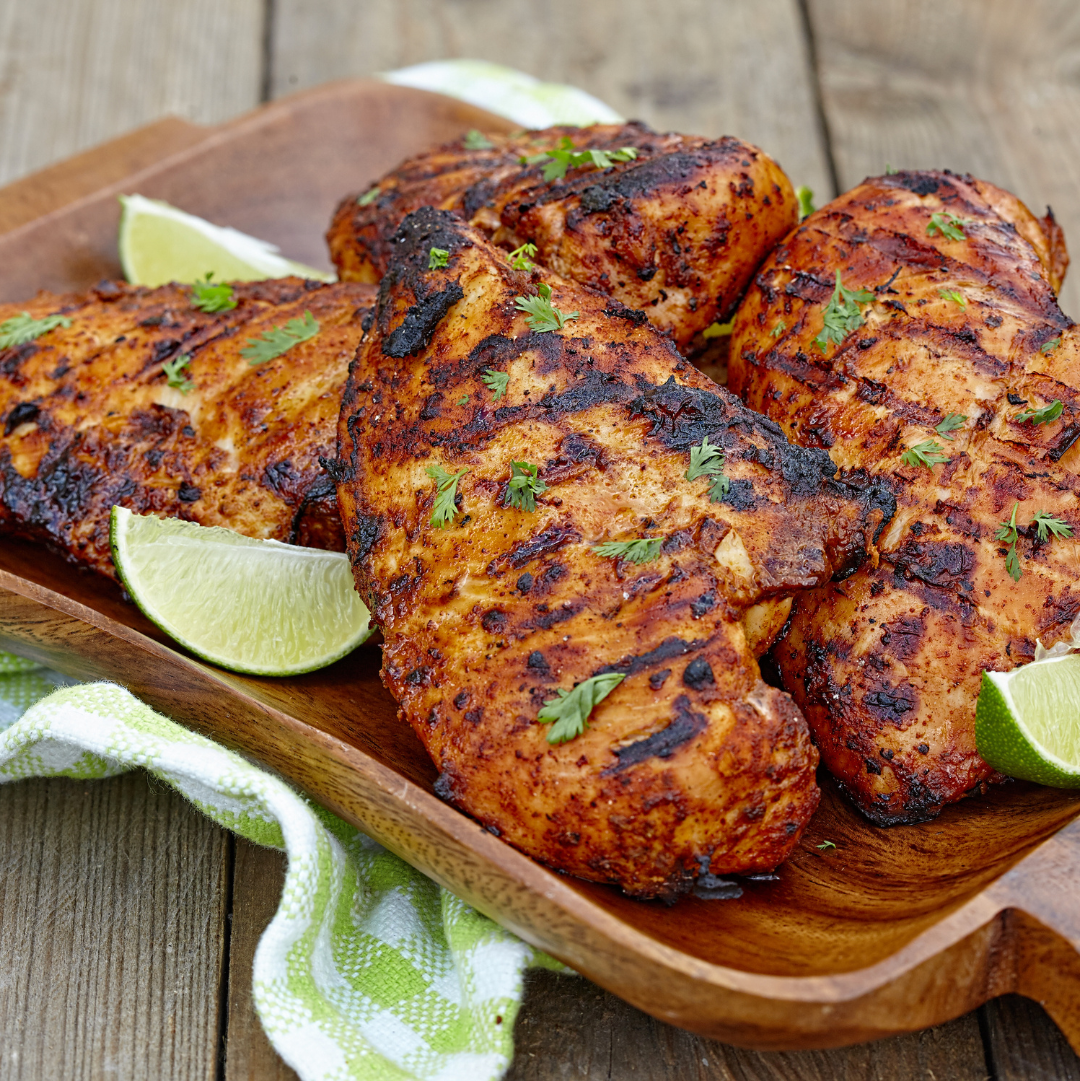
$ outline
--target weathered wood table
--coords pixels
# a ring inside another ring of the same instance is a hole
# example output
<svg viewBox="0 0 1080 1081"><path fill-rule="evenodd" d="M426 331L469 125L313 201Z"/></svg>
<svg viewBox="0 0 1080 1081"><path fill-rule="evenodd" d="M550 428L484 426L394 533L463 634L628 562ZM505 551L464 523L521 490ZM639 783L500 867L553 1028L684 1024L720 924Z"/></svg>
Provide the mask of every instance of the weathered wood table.
<svg viewBox="0 0 1080 1081"><path fill-rule="evenodd" d="M0 184L168 113L216 123L265 101L331 78L367 74L429 59L462 55L504 62L551 80L577 83L623 112L666 129L742 136L763 146L822 200L889 165L965 169L1014 190L1039 212L1050 202L1074 244L1080 236L1080 6L1073 0L496 0L0 0ZM254 1018L248 995L253 950L278 901L283 857L235 840L143 773L100 782L39 781L0 786L0 1078L274 1079L295 1076L275 1056ZM546 973L530 975L510 1078L760 1079L892 1079L1038 1081L1080 1079L1080 1062L1037 1004L1011 997L928 1032L838 1051L767 1054L737 1050L663 1025L580 979ZM1080 275L1062 293L1065 312L1080 314Z"/></svg>

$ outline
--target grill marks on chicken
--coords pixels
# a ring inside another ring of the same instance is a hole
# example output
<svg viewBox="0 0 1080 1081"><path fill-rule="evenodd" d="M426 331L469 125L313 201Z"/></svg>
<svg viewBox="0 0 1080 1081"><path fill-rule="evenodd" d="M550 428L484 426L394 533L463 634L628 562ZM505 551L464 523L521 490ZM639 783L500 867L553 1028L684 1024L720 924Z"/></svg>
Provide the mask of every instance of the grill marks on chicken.
<svg viewBox="0 0 1080 1081"><path fill-rule="evenodd" d="M0 306L0 322L26 311L36 319L60 312L71 323L0 354L0 531L49 542L73 561L115 578L109 550L109 517L112 504L213 525L224 525L250 536L335 549L344 547L334 487L319 458L334 456L334 434L347 368L362 335L361 323L375 296L373 287L355 284L326 285L294 278L234 285L236 309L208 316L192 307L190 289L175 285L148 289L107 282L87 294L60 296L43 294L24 304ZM240 352L248 341L307 312L320 322L319 334L277 358L253 367ZM188 394L170 386L163 365L185 354L192 358L181 374L195 384Z"/></svg>
<svg viewBox="0 0 1080 1081"><path fill-rule="evenodd" d="M755 658L786 615L786 598L858 563L892 506L887 492L837 482L827 453L790 446L772 422L752 413L681 359L668 341L605 299L544 271L515 272L481 234L450 213L425 208L408 217L397 236L372 327L350 373L339 426L339 500L358 588L384 633L383 680L442 772L437 790L518 848L554 867L646 897L682 893L700 875L771 870L790 853L817 802L816 757L803 721L787 695L761 682ZM587 679L610 671L626 677L593 711L583 735L552 746L536 715L545 701ZM538 282L549 284L556 308L580 313L558 332L532 332L514 299L535 293ZM709 477L686 481L690 449L705 439L722 450L730 489L720 504L708 499ZM509 505L512 462L533 464L545 485L532 512ZM445 529L430 524L437 490L426 469L436 466L459 477L453 522ZM661 539L658 558L640 565L597 555L594 545L641 537ZM506 393L497 396L480 378L486 371L507 375ZM451 252L446 269L427 270L432 246Z"/></svg>
<svg viewBox="0 0 1080 1081"><path fill-rule="evenodd" d="M491 135L492 148L472 151L458 141L407 161L377 183L378 195L361 204L355 194L341 202L326 238L341 279L375 282L385 273L393 251L392 236L407 214L425 205L454 211L507 251L530 241L539 249L533 259L564 277L590 286L643 313L684 352L701 345L700 332L716 320L729 317L762 257L797 223L797 202L787 177L764 152L730 137L714 141L674 134L658 135L640 123L531 131L510 137ZM522 164L521 159L556 149L566 139L579 149L614 151L627 145L638 150L638 158L600 170L590 165L570 169L562 180L543 181L544 163Z"/></svg>
<svg viewBox="0 0 1080 1081"><path fill-rule="evenodd" d="M870 179L809 218L763 266L735 322L730 387L804 445L827 447L840 468L864 470L891 486L899 511L880 540L881 561L798 599L790 633L776 649L785 684L808 716L824 761L870 818L882 824L923 820L995 776L975 752L974 713L982 669L1005 670L1032 659L1036 639L1058 641L1080 609L1080 551L1075 540L1039 537L1031 519L1044 510L1079 530L1080 336L1054 299L1068 258L1051 216L1039 221L1011 195L971 178L927 171ZM839 268L846 289L873 291L862 325L823 352L815 343ZM1007 546L994 535L1017 503L1019 582L1007 573ZM907 448L933 439L949 461L929 468L900 461ZM1063 402L1061 418L1038 425L1017 419L1026 408L1037 409L1056 400ZM950 413L967 417L958 431L936 431ZM958 239L941 232L937 222L961 231Z"/></svg>

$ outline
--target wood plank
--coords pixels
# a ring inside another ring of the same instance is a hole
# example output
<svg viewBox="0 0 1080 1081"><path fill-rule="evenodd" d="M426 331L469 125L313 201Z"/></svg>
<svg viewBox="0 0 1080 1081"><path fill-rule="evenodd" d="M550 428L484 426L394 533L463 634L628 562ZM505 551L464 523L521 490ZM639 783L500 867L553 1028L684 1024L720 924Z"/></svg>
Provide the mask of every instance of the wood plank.
<svg viewBox="0 0 1080 1081"><path fill-rule="evenodd" d="M228 1017L225 1081L296 1081L297 1074L280 1059L269 1041L254 1010L252 999L252 967L258 941L277 909L284 884L286 861L283 853L258 846L237 837L235 843L229 960Z"/></svg>
<svg viewBox="0 0 1080 1081"><path fill-rule="evenodd" d="M525 998L515 1029L516 1057L504 1081L552 1081L564 1078L625 1078L640 1081L857 1081L909 1081L914 1078L956 1081L983 1081L988 1075L976 1013L927 1031L838 1050L766 1053L742 1050L665 1025L580 978L541 971L527 973Z"/></svg>
<svg viewBox="0 0 1080 1081"><path fill-rule="evenodd" d="M1080 1081L1080 1060L1039 1004L1018 995L1007 995L991 1001L980 1009L994 1081Z"/></svg>
<svg viewBox="0 0 1080 1081"><path fill-rule="evenodd" d="M706 5L694 0L567 0L504 0L496 5L484 0L366 0L276 0L271 55L271 94L276 97L332 78L368 75L432 59L465 57L506 63L549 81L577 84L629 117L639 117L656 127L710 135L733 134L762 146L782 164L796 184L808 184L820 193L832 190L816 116L808 56L797 0L714 0Z"/></svg>
<svg viewBox="0 0 1080 1081"><path fill-rule="evenodd" d="M1039 215L1049 203L1073 243L1080 246L1080 84L1076 77L1076 59L1080 45L1080 6L1073 0L1031 0L1022 4L981 0L897 0L877 5L869 18L865 0L808 0L819 64L823 102L840 183L844 188L884 171L887 162L899 168L948 168L970 172L1015 192ZM1074 274L1062 291L1062 308L1074 318L1080 316L1080 275Z"/></svg>
<svg viewBox="0 0 1080 1081"><path fill-rule="evenodd" d="M38 780L0 785L0 1075L7 1081L101 1078L212 1079L216 1074L223 933L227 890L226 834L175 793L141 771L102 781Z"/></svg>
<svg viewBox="0 0 1080 1081"><path fill-rule="evenodd" d="M263 51L266 0L191 0L171 4L153 0L37 0L32 4L8 0L0 4L0 122L0 184L138 126L174 113L202 123L217 123L259 103L263 83Z"/></svg>

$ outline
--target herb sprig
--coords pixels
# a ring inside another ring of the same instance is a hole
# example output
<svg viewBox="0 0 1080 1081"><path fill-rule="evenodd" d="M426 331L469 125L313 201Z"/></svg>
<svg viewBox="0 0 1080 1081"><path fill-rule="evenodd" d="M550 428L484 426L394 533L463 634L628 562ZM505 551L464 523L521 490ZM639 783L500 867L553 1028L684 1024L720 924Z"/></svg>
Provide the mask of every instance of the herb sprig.
<svg viewBox="0 0 1080 1081"><path fill-rule="evenodd" d="M642 564L656 560L661 553L663 538L640 538L629 541L608 541L592 547L592 551L602 558L609 558L623 560L636 564Z"/></svg>
<svg viewBox="0 0 1080 1081"><path fill-rule="evenodd" d="M733 331L734 318L725 323L714 322L707 327L702 331L702 338L708 340L731 335Z"/></svg>
<svg viewBox="0 0 1080 1081"><path fill-rule="evenodd" d="M1036 426L1044 423L1048 423L1060 417L1064 408L1061 400L1055 398L1053 402L1036 409L1028 408L1015 416L1014 420L1020 423L1031 423Z"/></svg>
<svg viewBox="0 0 1080 1081"><path fill-rule="evenodd" d="M935 428L936 433L941 437L947 440L952 441L954 437L950 433L963 427L963 424L969 419L966 415L950 412Z"/></svg>
<svg viewBox="0 0 1080 1081"><path fill-rule="evenodd" d="M548 744L562 744L582 734L587 726L587 721L593 710L626 677L622 674L606 673L585 680L569 691L557 689L557 697L545 701L537 716L538 723L553 723L546 737Z"/></svg>
<svg viewBox="0 0 1080 1081"><path fill-rule="evenodd" d="M573 140L564 136L557 149L520 159L521 164L535 164L546 162L542 178L547 182L565 177L569 169L590 165L598 169L610 168L614 163L634 160L638 155L637 149L629 146L609 151L594 149L575 150Z"/></svg>
<svg viewBox="0 0 1080 1081"><path fill-rule="evenodd" d="M357 205L364 207L370 205L380 194L380 189L377 184L357 198Z"/></svg>
<svg viewBox="0 0 1080 1081"><path fill-rule="evenodd" d="M527 323L532 330L541 333L562 329L566 321L579 318L579 311L564 314L551 303L552 288L544 283L537 285L539 296L516 296L515 301L516 308L528 314Z"/></svg>
<svg viewBox="0 0 1080 1081"><path fill-rule="evenodd" d="M436 482L436 495L430 523L440 528L444 528L451 525L457 512L456 502L458 482L469 470L465 467L452 475L437 465L426 467L427 474Z"/></svg>
<svg viewBox="0 0 1080 1081"><path fill-rule="evenodd" d="M208 314L212 314L235 309L237 305L232 285L225 283L212 283L213 272L208 272L203 280L199 280L193 283L191 306Z"/></svg>
<svg viewBox="0 0 1080 1081"><path fill-rule="evenodd" d="M816 211L813 201L813 190L804 185L799 187L796 191L799 207L799 216L800 220L804 219Z"/></svg>
<svg viewBox="0 0 1080 1081"><path fill-rule="evenodd" d="M1005 558L1006 569L1015 582L1023 576L1017 551L1017 545L1020 528L1015 524L1019 502L1014 502L1010 520L1001 523L994 535L995 539L1006 544ZM1063 520L1052 515L1047 511L1037 511L1029 524L1028 528L1035 527L1037 537L1041 541L1047 541L1051 536L1059 538L1072 538L1073 529Z"/></svg>
<svg viewBox="0 0 1080 1081"><path fill-rule="evenodd" d="M443 268L448 265L449 254L449 250L433 247L429 251L428 270Z"/></svg>
<svg viewBox="0 0 1080 1081"><path fill-rule="evenodd" d="M305 311L303 318L295 318L288 321L284 327L275 327L265 332L258 339L248 339L246 347L240 350L241 355L248 359L249 365L256 365L277 358L287 352L297 344L314 338L320 331L320 324L312 315L310 311Z"/></svg>
<svg viewBox="0 0 1080 1081"><path fill-rule="evenodd" d="M180 354L172 360L164 362L162 368L167 380L167 386L178 390L185 395L194 389L195 383L184 374L183 369L189 367L192 358L187 354Z"/></svg>
<svg viewBox="0 0 1080 1081"><path fill-rule="evenodd" d="M787 328L786 322L782 318L770 332L770 336L775 339L780 337Z"/></svg>
<svg viewBox="0 0 1080 1081"><path fill-rule="evenodd" d="M824 325L822 331L813 341L824 353L830 340L836 344L841 344L849 333L863 325L865 320L860 307L873 300L873 293L867 289L851 290L843 286L839 268L836 272L836 284L833 295L823 313Z"/></svg>
<svg viewBox="0 0 1080 1081"><path fill-rule="evenodd" d="M964 227L973 223L949 213L936 212L932 214L926 230L928 236L941 235L949 239L956 241L965 239Z"/></svg>
<svg viewBox="0 0 1080 1081"><path fill-rule="evenodd" d="M938 292L941 298L952 301L960 307L962 311L966 311L966 298L957 290L943 289L939 289Z"/></svg>
<svg viewBox="0 0 1080 1081"><path fill-rule="evenodd" d="M536 256L538 249L534 243L526 242L509 253L507 257L513 269L520 271L531 271L535 265L531 260Z"/></svg>
<svg viewBox="0 0 1080 1081"><path fill-rule="evenodd" d="M509 374L488 368L481 375L481 380L488 389L492 391L492 400L496 402L506 394L509 381Z"/></svg>
<svg viewBox="0 0 1080 1081"><path fill-rule="evenodd" d="M536 510L535 496L543 493L548 490L548 485L538 477L539 467L524 461L511 461L511 478L508 484L507 494L510 506L532 513Z"/></svg>
<svg viewBox="0 0 1080 1081"><path fill-rule="evenodd" d="M470 129L465 135L462 140L463 148L469 150L479 150L492 149L495 145L477 129Z"/></svg>
<svg viewBox="0 0 1080 1081"><path fill-rule="evenodd" d="M690 465L684 474L685 480L692 481L704 476L710 479L709 499L713 503L719 503L730 489L730 480L723 472L725 458L719 447L710 444L706 435L700 446L690 447Z"/></svg>
<svg viewBox="0 0 1080 1081"><path fill-rule="evenodd" d="M909 448L902 454L901 459L904 464L912 466L924 466L932 470L934 465L949 461L949 455L945 453L945 448L935 440L925 440Z"/></svg>
<svg viewBox="0 0 1080 1081"><path fill-rule="evenodd" d="M1046 511L1037 511L1033 517L1031 524L1036 526L1037 535L1039 540L1046 541L1051 534L1055 537L1070 538L1074 535L1071 527L1061 519L1051 515Z"/></svg>
<svg viewBox="0 0 1080 1081"><path fill-rule="evenodd" d="M1056 348L1061 345L1062 339L1060 335L1058 337L1047 341L1041 346L1039 350L1042 355L1048 355Z"/></svg>
<svg viewBox="0 0 1080 1081"><path fill-rule="evenodd" d="M31 317L27 311L0 322L0 349L6 349L27 343L58 327L70 327L71 321L68 317L57 315L51 315L38 320Z"/></svg>

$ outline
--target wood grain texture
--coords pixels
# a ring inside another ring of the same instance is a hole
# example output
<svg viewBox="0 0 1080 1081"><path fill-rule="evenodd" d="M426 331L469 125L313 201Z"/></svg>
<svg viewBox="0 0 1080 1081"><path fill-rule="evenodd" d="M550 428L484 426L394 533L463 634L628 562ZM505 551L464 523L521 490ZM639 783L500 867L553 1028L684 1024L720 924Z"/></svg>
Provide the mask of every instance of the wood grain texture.
<svg viewBox="0 0 1080 1081"><path fill-rule="evenodd" d="M226 835L184 800L140 770L112 779L98 781L36 780L0 785L0 1076L7 1081L32 1081L155 1078L211 1079L215 1077L227 878Z"/></svg>
<svg viewBox="0 0 1080 1081"><path fill-rule="evenodd" d="M295 1072L283 1062L274 1050L255 1012L252 1000L252 966L259 939L276 912L284 884L286 862L284 854L276 850L260 847L236 836L234 850L231 917L229 943L227 1035L224 1081L298 1081Z"/></svg>
<svg viewBox="0 0 1080 1081"><path fill-rule="evenodd" d="M898 168L950 168L971 173L1016 193L1039 216L1050 203L1072 244L1080 245L1080 26L1080 6L1073 0L897 0L873 4L870 16L866 0L807 0L818 57L823 102L840 183L844 189L885 170L886 162ZM1062 306L1068 315L1080 318L1080 275L1073 274L1062 291Z"/></svg>
<svg viewBox="0 0 1080 1081"><path fill-rule="evenodd" d="M994 1081L1080 1081L1080 1060L1037 1003L1017 995L1007 995L986 1004L981 1011L987 1046L987 1056Z"/></svg>
<svg viewBox="0 0 1080 1081"><path fill-rule="evenodd" d="M172 112L202 123L218 123L259 103L263 80L264 0L98 0L74 3L69 0L3 0L0 9L0 182L16 177Z"/></svg>
<svg viewBox="0 0 1080 1081"><path fill-rule="evenodd" d="M713 136L731 134L759 145L780 162L795 184L808 184L819 192L831 192L823 141L816 118L809 59L797 0L589 0L451 0L275 0L270 87L275 97L331 78L365 76L432 59L473 58L508 64L543 79L581 86L626 116L643 119L655 127Z"/></svg>

